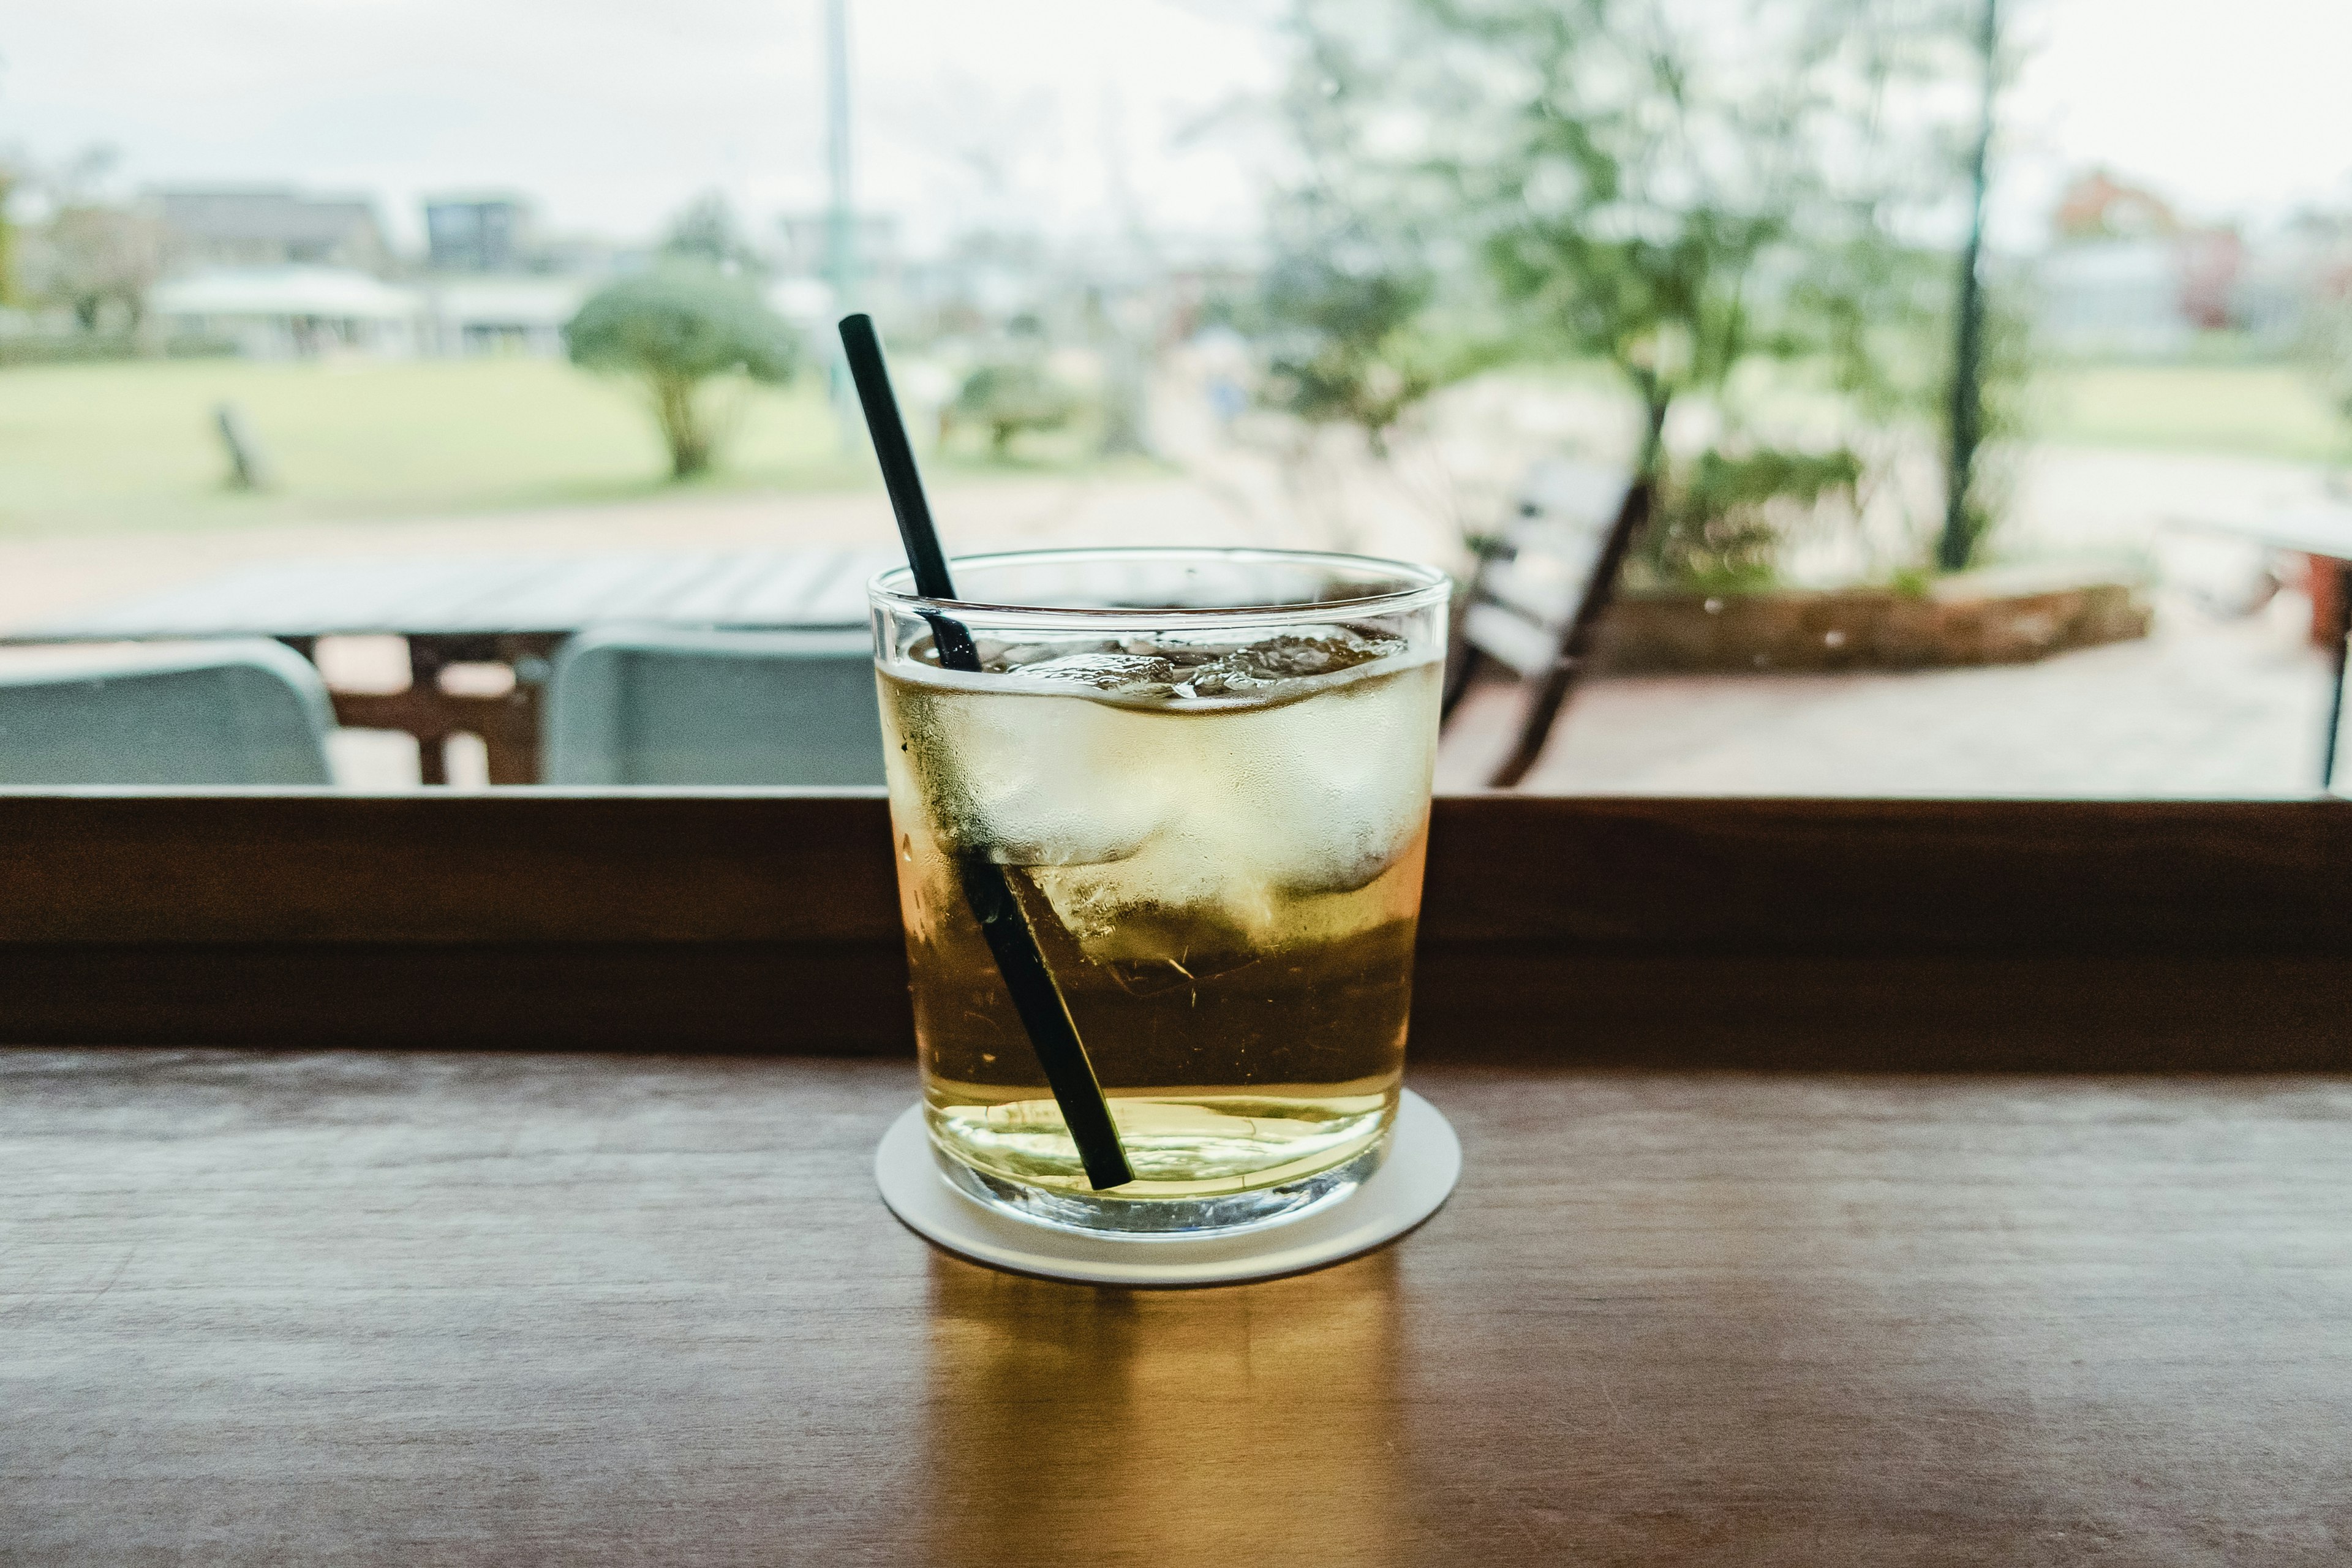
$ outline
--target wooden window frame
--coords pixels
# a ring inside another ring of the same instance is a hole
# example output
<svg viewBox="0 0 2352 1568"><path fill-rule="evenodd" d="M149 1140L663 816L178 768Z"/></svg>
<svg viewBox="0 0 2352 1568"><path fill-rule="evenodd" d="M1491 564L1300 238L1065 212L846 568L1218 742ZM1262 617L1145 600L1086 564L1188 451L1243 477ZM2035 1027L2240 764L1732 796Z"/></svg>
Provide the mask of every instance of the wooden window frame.
<svg viewBox="0 0 2352 1568"><path fill-rule="evenodd" d="M1486 795L1443 797L1435 805L1415 1010L1414 1051L1596 1064L1974 1070L2282 1070L2352 1068L2352 813L2345 803L1566 798ZM0 794L0 1040L6 1043L893 1053L911 1048L886 804L878 791L632 791L364 795L329 791L83 791Z"/></svg>

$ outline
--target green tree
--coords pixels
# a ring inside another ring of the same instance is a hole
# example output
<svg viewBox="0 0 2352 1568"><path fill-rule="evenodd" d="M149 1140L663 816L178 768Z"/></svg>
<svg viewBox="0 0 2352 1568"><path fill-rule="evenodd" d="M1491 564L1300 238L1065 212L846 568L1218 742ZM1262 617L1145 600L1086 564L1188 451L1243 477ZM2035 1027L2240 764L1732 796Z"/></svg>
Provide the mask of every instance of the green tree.
<svg viewBox="0 0 2352 1568"><path fill-rule="evenodd" d="M1981 271L1990 148L1992 140L1999 75L1999 22L1997 0L1978 0L1980 9L1976 37L1981 71L1979 125L1969 161L1969 216L1955 301L1955 335L1947 418L1947 511L1937 548L1937 564L1950 572L1973 564L1992 521L1978 482L1978 458L1986 435L1985 370L1988 316Z"/></svg>
<svg viewBox="0 0 2352 1568"><path fill-rule="evenodd" d="M0 309L17 305L20 298L17 278L17 232L9 210L12 196L22 180L21 171L0 160Z"/></svg>
<svg viewBox="0 0 2352 1568"><path fill-rule="evenodd" d="M70 310L83 331L96 331L108 306L117 306L127 326L134 331L144 314L146 293L162 271L162 226L143 214L101 205L79 205L61 207L47 225L37 288L43 299Z"/></svg>
<svg viewBox="0 0 2352 1568"><path fill-rule="evenodd" d="M1642 403L1651 462L1672 402L1688 394L1721 395L1734 372L1754 356L1843 355L1867 361L1869 341L1841 332L1856 318L1884 325L1919 310L1891 220L1908 195L1909 159L1887 160L1883 105L1906 63L1898 6L1869 0L1789 0L1775 11L1696 13L1644 0L1591 0L1471 9L1449 0L1430 0L1428 10L1460 42L1519 63L1529 79L1486 159L1454 163L1462 187L1484 213L1483 258L1503 293L1567 345L1615 364ZM1837 374L1852 379L1868 367L1847 363Z"/></svg>
<svg viewBox="0 0 2352 1568"><path fill-rule="evenodd" d="M1269 269L1262 292L1258 322L1269 340L1269 363L1261 400L1311 424L1345 424L1360 430L1374 458L1388 458L1391 434L1408 414L1439 390L1494 363L1497 356L1484 345L1446 337L1431 325L1428 309L1436 287L1431 273L1410 263L1353 269L1343 262L1349 247L1303 248Z"/></svg>
<svg viewBox="0 0 2352 1568"><path fill-rule="evenodd" d="M1969 44L1954 0L1788 0L1768 6L1675 5L1664 0L1302 0L1300 68L1290 96L1310 184L1328 203L1412 237L1434 265L1475 272L1508 313L1520 353L1596 358L1614 367L1641 409L1640 465L1666 489L1661 528L1720 498L1751 536L1727 556L1715 546L1660 557L1754 563L1759 484L1780 477L1801 504L1851 487L1814 481L1856 466L1851 452L1827 453L1828 469L1767 447L1716 454L1739 471L1674 473L1664 441L1670 409L1690 395L1729 408L1734 374L1759 359L1801 360L1823 372L1851 405L1879 416L1928 416L1937 405L1935 323L1946 315L1949 274L1924 234L1960 184L1949 124L1916 111L1929 96L1900 89L1964 69Z"/></svg>
<svg viewBox="0 0 2352 1568"><path fill-rule="evenodd" d="M1679 468L1638 544L1633 563L1649 583L1737 591L1769 587L1776 574L1788 512L1809 512L1831 496L1842 495L1851 503L1863 473L1861 460L1844 447L1823 453L1790 453L1767 447L1728 456L1710 449Z"/></svg>
<svg viewBox="0 0 2352 1568"><path fill-rule="evenodd" d="M1013 357L983 363L966 375L949 411L951 420L977 425L989 432L992 454L1000 460L1009 456L1013 441L1023 432L1055 430L1067 426L1080 412L1084 404L1078 394L1033 357Z"/></svg>
<svg viewBox="0 0 2352 1568"><path fill-rule="evenodd" d="M641 377L677 479L691 477L709 468L735 411L720 405L724 383L783 384L796 373L801 345L792 326L765 305L750 284L705 266L674 263L614 282L588 299L564 330L571 359L583 368Z"/></svg>

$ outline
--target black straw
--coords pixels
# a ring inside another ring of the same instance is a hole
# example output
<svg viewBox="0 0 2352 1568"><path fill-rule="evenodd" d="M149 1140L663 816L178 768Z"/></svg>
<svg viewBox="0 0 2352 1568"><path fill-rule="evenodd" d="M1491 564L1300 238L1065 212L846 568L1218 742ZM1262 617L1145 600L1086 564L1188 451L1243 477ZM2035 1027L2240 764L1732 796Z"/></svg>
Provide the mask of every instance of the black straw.
<svg viewBox="0 0 2352 1568"><path fill-rule="evenodd" d="M1028 917L1003 868L979 848L964 848L955 855L961 886L1080 1155L1089 1184L1099 1191L1134 1180L1098 1081L1064 998L1045 962ZM838 328L919 595L934 601L954 601L955 592L870 316L858 312L841 319ZM980 667L975 643L962 623L942 613L926 612L942 668L977 672Z"/></svg>

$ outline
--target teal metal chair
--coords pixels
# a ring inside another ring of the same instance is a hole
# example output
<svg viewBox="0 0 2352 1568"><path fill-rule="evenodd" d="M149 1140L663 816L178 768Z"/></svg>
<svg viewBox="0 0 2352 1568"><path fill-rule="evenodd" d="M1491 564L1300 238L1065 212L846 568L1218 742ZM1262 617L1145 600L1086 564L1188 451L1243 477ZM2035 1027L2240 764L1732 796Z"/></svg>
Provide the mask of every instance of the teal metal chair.
<svg viewBox="0 0 2352 1568"><path fill-rule="evenodd" d="M320 785L332 783L325 742L335 722L331 700L318 673L305 659L278 643L256 639L167 648L94 649L0 668L0 786L145 785Z"/></svg>
<svg viewBox="0 0 2352 1568"><path fill-rule="evenodd" d="M880 721L869 633L858 631L732 632L613 626L572 637L557 658L545 706L543 778L557 785L878 785L884 782Z"/></svg>

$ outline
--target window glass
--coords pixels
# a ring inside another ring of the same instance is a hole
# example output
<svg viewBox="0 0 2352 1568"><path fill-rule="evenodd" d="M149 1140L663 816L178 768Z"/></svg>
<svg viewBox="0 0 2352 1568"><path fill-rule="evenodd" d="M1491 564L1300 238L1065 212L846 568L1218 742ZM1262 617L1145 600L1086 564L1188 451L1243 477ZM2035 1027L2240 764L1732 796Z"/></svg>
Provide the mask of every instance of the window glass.
<svg viewBox="0 0 2352 1568"><path fill-rule="evenodd" d="M2154 28L2132 0L1496 0L1461 11L1403 0L696 0L660 5L541 0L15 0L0 118L0 785L289 784L355 789L877 783L863 585L898 544L832 328L848 310L877 318L950 551L1154 543L1298 547L1410 557L1456 574L1462 635L1440 784L1568 793L2288 797L2323 788L2340 691L2352 524L2352 101L2339 89L2352 13L2332 0L2248 0L2209 26Z"/></svg>

